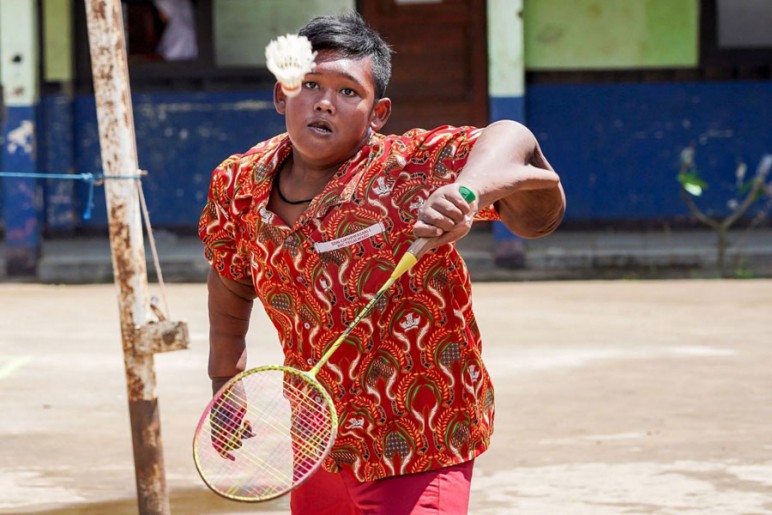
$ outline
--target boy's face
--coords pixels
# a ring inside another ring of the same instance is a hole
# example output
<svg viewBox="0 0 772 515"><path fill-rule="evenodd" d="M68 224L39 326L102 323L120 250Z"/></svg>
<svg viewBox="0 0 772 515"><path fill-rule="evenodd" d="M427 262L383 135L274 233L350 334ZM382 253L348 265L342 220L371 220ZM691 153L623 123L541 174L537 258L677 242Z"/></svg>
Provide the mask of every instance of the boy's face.
<svg viewBox="0 0 772 515"><path fill-rule="evenodd" d="M274 102L278 113L285 116L286 127L293 145L294 158L314 167L330 167L339 165L354 154L367 142L371 130L379 131L386 122L390 113L390 100L385 97L375 102L375 91L370 58L350 59L332 50L318 52L315 69L306 75L300 93L290 99L282 92L278 84L274 89Z"/></svg>

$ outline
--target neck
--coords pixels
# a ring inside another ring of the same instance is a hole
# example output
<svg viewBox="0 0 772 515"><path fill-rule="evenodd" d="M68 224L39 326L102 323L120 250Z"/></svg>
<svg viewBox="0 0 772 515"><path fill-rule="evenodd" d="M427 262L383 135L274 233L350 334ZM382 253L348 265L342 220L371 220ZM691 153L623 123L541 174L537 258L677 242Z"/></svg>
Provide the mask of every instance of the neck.
<svg viewBox="0 0 772 515"><path fill-rule="evenodd" d="M282 202L292 205L298 205L302 204L309 203L314 199L312 197L308 199L296 200L290 200L282 193L281 184L281 180L280 180L282 168L279 168L276 175L276 190L278 195Z"/></svg>
<svg viewBox="0 0 772 515"><path fill-rule="evenodd" d="M316 195L322 191L337 169L317 170L312 170L303 168L297 165L290 157L277 171L274 183L277 194L281 201L290 205L298 205L310 203ZM286 191L289 195L284 195Z"/></svg>

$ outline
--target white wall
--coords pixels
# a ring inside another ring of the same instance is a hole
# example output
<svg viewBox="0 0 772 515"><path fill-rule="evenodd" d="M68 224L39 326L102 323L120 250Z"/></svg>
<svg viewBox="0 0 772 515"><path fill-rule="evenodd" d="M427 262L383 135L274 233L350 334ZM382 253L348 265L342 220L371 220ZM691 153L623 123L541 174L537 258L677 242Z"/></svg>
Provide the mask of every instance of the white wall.
<svg viewBox="0 0 772 515"><path fill-rule="evenodd" d="M493 97L518 97L524 95L524 63L523 40L522 0L488 0L487 5L489 77L489 95Z"/></svg>
<svg viewBox="0 0 772 515"><path fill-rule="evenodd" d="M7 106L30 106L37 103L39 91L37 76L38 72L37 19L37 3L33 0L0 0L0 62L2 62L1 78L4 90L5 102Z"/></svg>

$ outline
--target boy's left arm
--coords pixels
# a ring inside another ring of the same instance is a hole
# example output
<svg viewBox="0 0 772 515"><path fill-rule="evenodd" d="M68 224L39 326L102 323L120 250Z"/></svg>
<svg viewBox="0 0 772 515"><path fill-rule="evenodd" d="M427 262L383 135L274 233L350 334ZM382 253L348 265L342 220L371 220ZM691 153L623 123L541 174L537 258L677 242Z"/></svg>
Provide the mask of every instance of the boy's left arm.
<svg viewBox="0 0 772 515"><path fill-rule="evenodd" d="M533 134L521 124L510 121L501 121L489 125L478 138L455 184L443 186L434 191L421 208L413 231L417 237L438 238L434 247L462 238L470 230L473 215L479 207L494 205L505 225L514 233L525 238L536 238L548 235L558 227L565 212L565 195L558 176L544 157ZM470 205L465 202L458 191L460 184L476 193L477 199Z"/></svg>

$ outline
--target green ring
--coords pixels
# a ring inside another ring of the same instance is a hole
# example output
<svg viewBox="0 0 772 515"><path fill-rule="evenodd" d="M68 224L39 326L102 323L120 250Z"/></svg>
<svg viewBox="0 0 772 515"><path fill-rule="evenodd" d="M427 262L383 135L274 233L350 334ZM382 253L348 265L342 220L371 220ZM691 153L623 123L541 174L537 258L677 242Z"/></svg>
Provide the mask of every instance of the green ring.
<svg viewBox="0 0 772 515"><path fill-rule="evenodd" d="M471 204L476 198L476 196L474 192L465 186L460 186L459 191L462 196L467 202Z"/></svg>

